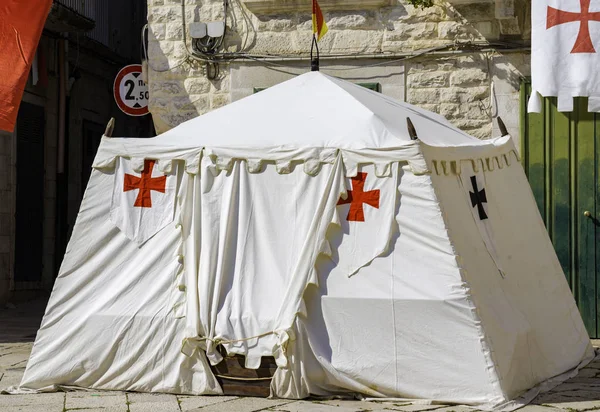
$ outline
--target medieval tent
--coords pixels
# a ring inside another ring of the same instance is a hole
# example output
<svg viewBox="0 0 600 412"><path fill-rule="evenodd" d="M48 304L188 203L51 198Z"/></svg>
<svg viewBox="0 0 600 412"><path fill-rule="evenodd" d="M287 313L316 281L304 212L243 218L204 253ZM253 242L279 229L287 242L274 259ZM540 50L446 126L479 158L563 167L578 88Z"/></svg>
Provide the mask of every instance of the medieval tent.
<svg viewBox="0 0 600 412"><path fill-rule="evenodd" d="M184 123L153 139L103 138L66 254L19 390L47 391L70 386L99 389L190 394L222 394L222 389L210 366L222 362L223 353L244 355L246 368L258 368L263 357L273 356L277 365L270 387L272 396L289 398L354 393L369 397L398 397L474 405L486 409L511 409L529 401L535 394L573 375L594 356L592 346L542 221L510 136L482 141L461 132L442 117L341 80L313 71ZM414 124L419 140L410 140L406 118Z"/></svg>

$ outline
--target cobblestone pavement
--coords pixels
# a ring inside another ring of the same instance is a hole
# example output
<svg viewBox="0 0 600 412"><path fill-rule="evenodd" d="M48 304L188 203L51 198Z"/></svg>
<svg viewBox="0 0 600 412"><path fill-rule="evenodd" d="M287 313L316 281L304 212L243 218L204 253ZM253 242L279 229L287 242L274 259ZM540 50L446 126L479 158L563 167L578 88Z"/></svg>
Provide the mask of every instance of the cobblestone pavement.
<svg viewBox="0 0 600 412"><path fill-rule="evenodd" d="M430 405L395 401L391 402L368 402L349 400L303 400L299 401L275 399L249 398L230 396L180 396L164 394L150 394L110 391L98 392L76 391L30 395L0 395L0 412L63 412L70 411L93 412L179 412L188 411L211 412L247 412L262 411L285 412L343 412L366 411L443 412L473 412L474 410L464 406ZM9 310L0 310L0 389L19 384L25 368L44 306L34 304L27 313L22 313L16 308ZM600 410L600 360L596 360L580 372L578 376L560 385L551 391L538 397L529 405L519 410L523 412L568 412ZM600 341L593 341L596 347L600 346ZM39 315L30 315L37 310ZM19 323L14 320L20 318Z"/></svg>

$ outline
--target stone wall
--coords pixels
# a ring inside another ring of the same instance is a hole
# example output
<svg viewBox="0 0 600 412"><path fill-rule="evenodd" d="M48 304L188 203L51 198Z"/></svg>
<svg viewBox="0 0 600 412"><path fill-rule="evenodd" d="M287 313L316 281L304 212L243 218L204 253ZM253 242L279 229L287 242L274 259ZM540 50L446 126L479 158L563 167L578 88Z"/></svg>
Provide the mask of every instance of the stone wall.
<svg viewBox="0 0 600 412"><path fill-rule="evenodd" d="M319 43L322 58L320 71L358 82L372 81L360 74L366 70L373 76L379 77L383 90L402 90L403 94L393 96L444 115L458 127L480 138L491 137L494 125L493 118L500 114L514 136L518 133L519 90L521 78L529 73L529 55L524 53L480 52L476 49L456 51L446 49L402 60L403 55L446 46L455 42L469 42L473 43L522 40L529 38L528 15L530 6L522 0L455 0L451 3L437 0L432 7L420 9L398 0L372 0L368 2L321 0L329 31ZM148 0L150 109L158 132L163 132L186 120L249 94L253 85L238 83L232 87L231 74L246 66L255 68L258 63L247 60L237 60L231 63L221 63L218 80L207 80L204 63L187 59L186 48L182 40L182 10L178 0ZM257 55L268 54L300 58L310 50L312 24L309 0L291 0L281 2L266 0L229 1L224 49L229 52L245 52ZM308 69L310 63L306 61L262 63L263 70L259 73L255 70L252 79L254 86L269 86L283 80L277 70L295 75ZM186 22L223 20L223 3L219 0L186 0ZM373 64L365 55L342 61L327 60L327 55L391 54L388 63L382 60L375 62L384 65L379 74L366 66ZM389 78L383 76L385 69L395 65L404 72L404 76ZM492 83L496 92L492 99Z"/></svg>

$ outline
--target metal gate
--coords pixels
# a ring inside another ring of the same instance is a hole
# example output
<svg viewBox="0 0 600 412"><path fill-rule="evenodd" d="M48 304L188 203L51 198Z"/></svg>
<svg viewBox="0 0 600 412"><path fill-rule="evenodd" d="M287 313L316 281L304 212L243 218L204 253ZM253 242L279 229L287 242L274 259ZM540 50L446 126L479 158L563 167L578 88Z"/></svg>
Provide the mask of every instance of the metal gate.
<svg viewBox="0 0 600 412"><path fill-rule="evenodd" d="M523 165L545 224L590 336L596 338L600 336L600 318L599 313L600 283L597 275L600 262L600 242L595 241L600 235L599 213L600 189L598 184L600 152L600 143L598 129L600 119L597 115L587 112L587 98L576 98L573 112L558 112L556 98L544 98L542 113L526 113L526 107L531 89L529 82L523 82L521 89L521 142Z"/></svg>

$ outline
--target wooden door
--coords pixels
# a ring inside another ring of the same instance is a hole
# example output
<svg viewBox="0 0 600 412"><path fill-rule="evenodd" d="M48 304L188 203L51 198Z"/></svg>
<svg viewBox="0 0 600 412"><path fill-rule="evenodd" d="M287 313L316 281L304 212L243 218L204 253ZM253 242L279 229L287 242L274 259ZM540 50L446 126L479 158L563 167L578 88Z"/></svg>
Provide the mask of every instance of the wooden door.
<svg viewBox="0 0 600 412"><path fill-rule="evenodd" d="M532 188L536 201L589 334L593 338L600 337L600 316L599 312L600 284L598 276L600 265L600 242L596 241L600 233L600 210L598 206L600 200L599 171L600 143L598 129L600 119L599 115L587 112L587 98L576 98L573 112L558 112L556 98L544 98L542 113L526 113L526 106L531 90L529 82L524 82L521 89L521 151L524 167Z"/></svg>

